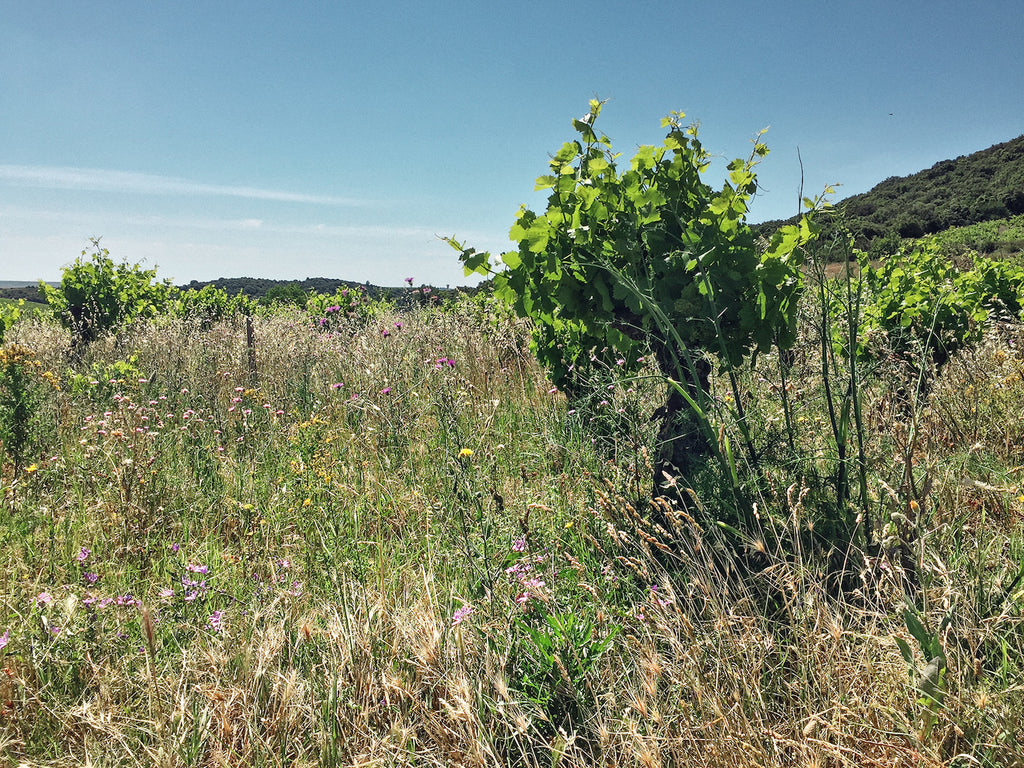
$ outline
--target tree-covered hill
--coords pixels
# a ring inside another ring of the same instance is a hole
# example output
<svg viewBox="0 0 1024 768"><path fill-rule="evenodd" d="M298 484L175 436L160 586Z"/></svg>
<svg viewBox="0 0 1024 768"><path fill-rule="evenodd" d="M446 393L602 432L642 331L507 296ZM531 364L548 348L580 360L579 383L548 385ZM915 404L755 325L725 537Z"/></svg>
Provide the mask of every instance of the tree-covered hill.
<svg viewBox="0 0 1024 768"><path fill-rule="evenodd" d="M211 284L233 296L240 292L251 298L258 299L263 297L273 288L293 284L307 294L313 291L320 293L332 293L343 288L355 289L364 288L372 299L386 296L399 289L384 288L366 283L358 283L351 281L318 277L290 281L248 277L222 278L211 281L193 281L179 287L184 290L191 289L200 289Z"/></svg>
<svg viewBox="0 0 1024 768"><path fill-rule="evenodd" d="M880 241L891 243L897 238L915 238L953 228L1024 214L1024 135L973 154L939 162L930 168L905 177L889 177L867 192L846 198L837 203L831 226L841 226L853 233L859 247L868 249ZM763 234L771 233L786 221L768 221L754 228Z"/></svg>
<svg viewBox="0 0 1024 768"><path fill-rule="evenodd" d="M39 290L38 285L28 285L24 286L8 286L0 287L0 298L11 300L23 300L27 302L40 303L45 303L45 300Z"/></svg>

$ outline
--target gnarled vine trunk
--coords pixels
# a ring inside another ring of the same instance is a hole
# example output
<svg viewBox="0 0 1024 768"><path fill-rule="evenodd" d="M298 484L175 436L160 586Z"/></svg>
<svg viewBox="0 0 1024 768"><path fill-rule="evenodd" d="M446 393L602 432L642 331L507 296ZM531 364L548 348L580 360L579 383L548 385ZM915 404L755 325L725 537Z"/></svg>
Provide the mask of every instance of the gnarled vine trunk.
<svg viewBox="0 0 1024 768"><path fill-rule="evenodd" d="M712 445L696 414L677 387L669 385L666 402L654 415L661 421L657 439L657 453L654 467L653 492L654 497L662 495L665 483L672 478L688 480L710 454ZM710 374L713 366L707 359L700 357L694 360L693 371L684 368L681 384L691 399L699 404L705 400L710 390Z"/></svg>

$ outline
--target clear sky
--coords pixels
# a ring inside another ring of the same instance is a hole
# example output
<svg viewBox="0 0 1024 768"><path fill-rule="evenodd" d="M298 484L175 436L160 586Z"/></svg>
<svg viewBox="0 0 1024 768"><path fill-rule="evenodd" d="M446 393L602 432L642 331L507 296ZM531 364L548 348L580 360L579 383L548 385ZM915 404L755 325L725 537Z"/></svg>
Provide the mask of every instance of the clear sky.
<svg viewBox="0 0 1024 768"><path fill-rule="evenodd" d="M559 0L398 2L179 0L172 2L0 0L0 280L59 279L61 270L97 235L115 258L143 263L176 282L242 276L300 279L315 275L398 286L406 277L439 285L465 283L456 253L436 236L454 235L483 250L508 251L507 233L520 202L543 209L544 199L532 186L594 96L608 100L598 125L628 159L639 144L661 142L660 118L675 109L700 122L703 145L726 160L750 154L750 139L764 126L771 153L761 165L762 194L753 202L752 222L796 214L801 154L807 194L837 182L839 197L1024 134L1024 5L1021 0L788 2L658 0L566 2ZM706 179L718 187L723 162Z"/></svg>

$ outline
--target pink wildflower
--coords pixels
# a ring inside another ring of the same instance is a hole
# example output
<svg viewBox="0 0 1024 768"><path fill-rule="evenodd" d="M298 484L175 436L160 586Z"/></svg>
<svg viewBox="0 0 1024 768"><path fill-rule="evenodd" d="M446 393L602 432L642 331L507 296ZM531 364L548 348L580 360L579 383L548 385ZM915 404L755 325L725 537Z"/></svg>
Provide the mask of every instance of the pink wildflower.
<svg viewBox="0 0 1024 768"><path fill-rule="evenodd" d="M217 632L222 632L224 628L223 619L224 611L217 610L212 613L209 618L209 627Z"/></svg>
<svg viewBox="0 0 1024 768"><path fill-rule="evenodd" d="M456 610L453 616L452 625L453 627L459 624L474 611L473 605L464 605L464 606Z"/></svg>

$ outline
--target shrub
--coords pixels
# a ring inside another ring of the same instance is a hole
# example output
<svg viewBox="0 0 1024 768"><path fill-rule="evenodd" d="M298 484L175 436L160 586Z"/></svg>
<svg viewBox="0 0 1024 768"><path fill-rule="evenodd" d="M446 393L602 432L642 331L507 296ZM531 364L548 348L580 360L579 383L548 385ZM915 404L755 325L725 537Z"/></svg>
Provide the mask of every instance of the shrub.
<svg viewBox="0 0 1024 768"><path fill-rule="evenodd" d="M256 307L256 303L240 291L233 298L225 290L209 284L200 289L189 289L175 292L169 307L174 314L183 319L196 321L203 327L208 327L215 322L230 318L236 315L252 315Z"/></svg>
<svg viewBox="0 0 1024 768"><path fill-rule="evenodd" d="M0 344L3 343L7 330L12 327L21 315L22 309L24 305L24 300L22 299L16 302L6 303L0 303Z"/></svg>
<svg viewBox="0 0 1024 768"><path fill-rule="evenodd" d="M92 238L92 252L84 250L74 263L64 269L60 286L55 288L40 282L40 288L58 321L73 334L75 346L84 346L108 333L116 331L135 319L152 317L165 308L172 290L168 281L156 282L156 269L145 270L138 264L116 263L111 259L108 250L100 246L99 238Z"/></svg>
<svg viewBox="0 0 1024 768"><path fill-rule="evenodd" d="M816 229L809 218L780 229L762 253L745 218L749 201L756 189L755 166L769 149L757 140L750 158L729 163L729 177L717 192L700 178L712 159L698 141L696 125L684 126L682 113L673 113L662 122L670 130L661 146L641 146L626 170L620 170L609 139L593 130L603 102L591 100L588 114L572 123L580 139L566 143L549 161L550 173L537 179L536 189L551 189L547 210L539 214L522 206L509 235L519 249L502 255L496 271L488 255L448 239L460 253L467 273L493 275L495 295L503 296L535 324L532 348L557 385L572 389L581 370L593 366L634 371L650 353L665 376L683 383L672 387L662 413L663 460L655 475L673 467L685 469L707 452L712 441L698 412L706 403L711 366L704 353L716 354L724 368L736 368L750 355L776 346L789 347L795 338L797 302L802 290L803 246L815 238ZM818 202L806 200L812 210Z"/></svg>

